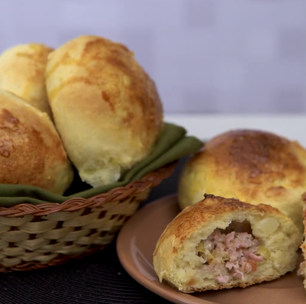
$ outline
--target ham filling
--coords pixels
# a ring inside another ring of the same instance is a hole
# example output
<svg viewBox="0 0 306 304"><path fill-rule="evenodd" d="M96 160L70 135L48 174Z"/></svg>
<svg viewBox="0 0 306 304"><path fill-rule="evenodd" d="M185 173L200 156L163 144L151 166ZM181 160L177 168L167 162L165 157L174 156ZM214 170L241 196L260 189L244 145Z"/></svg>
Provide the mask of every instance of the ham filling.
<svg viewBox="0 0 306 304"><path fill-rule="evenodd" d="M256 270L258 263L263 261L264 259L261 255L257 254L259 242L250 232L246 232L232 231L216 229L207 239L201 241L198 247L198 255L204 259L204 264L202 269L207 272L213 272L216 276L216 280L221 283L226 283L232 278L244 280L244 275Z"/></svg>

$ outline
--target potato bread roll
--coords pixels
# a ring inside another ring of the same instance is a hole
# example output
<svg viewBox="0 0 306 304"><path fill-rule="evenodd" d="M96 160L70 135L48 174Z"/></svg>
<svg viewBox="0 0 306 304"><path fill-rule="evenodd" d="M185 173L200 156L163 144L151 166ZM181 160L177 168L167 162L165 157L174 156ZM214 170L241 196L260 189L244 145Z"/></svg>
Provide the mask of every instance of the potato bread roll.
<svg viewBox="0 0 306 304"><path fill-rule="evenodd" d="M301 196L306 190L306 150L297 142L288 140L283 137L268 132L252 130L234 130L219 135L208 141L203 149L188 162L184 168L179 182L178 193L179 203L182 208L201 200L203 193L210 193L224 197L233 197L248 203L257 204L261 203L268 204L277 208L293 220L302 233L303 229L302 218L302 201Z"/></svg>
<svg viewBox="0 0 306 304"><path fill-rule="evenodd" d="M0 59L0 88L13 93L36 108L46 113L51 117L51 110L49 106L45 83L45 69L48 55L53 49L42 44L35 43L33 44L26 44L18 45L8 49L1 54Z"/></svg>
<svg viewBox="0 0 306 304"><path fill-rule="evenodd" d="M158 240L153 258L154 268L161 282L165 280L183 292L188 293L209 290L214 290L237 287L245 287L261 282L274 280L294 269L296 265L298 256L297 251L301 243L300 233L292 221L276 209L268 205L261 204L257 205L252 205L233 199L228 199L206 194L204 200L186 208L168 225Z"/></svg>
<svg viewBox="0 0 306 304"><path fill-rule="evenodd" d="M161 102L154 83L134 58L133 53L121 44L96 36L81 36L66 43L50 54L46 70L46 78L47 90L56 126L69 156L81 176L82 180L95 187L117 181L123 172L131 167L150 153L162 129L163 123L163 115Z"/></svg>
<svg viewBox="0 0 306 304"><path fill-rule="evenodd" d="M68 188L72 181L73 177L73 171L55 127L46 113L41 112L15 95L0 89L0 179L0 184L20 184L37 186L60 195Z"/></svg>

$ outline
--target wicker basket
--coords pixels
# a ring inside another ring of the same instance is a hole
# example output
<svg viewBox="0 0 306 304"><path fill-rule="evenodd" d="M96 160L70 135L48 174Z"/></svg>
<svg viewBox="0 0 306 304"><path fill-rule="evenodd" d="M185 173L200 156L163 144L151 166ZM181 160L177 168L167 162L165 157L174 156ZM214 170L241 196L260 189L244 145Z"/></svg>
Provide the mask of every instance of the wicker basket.
<svg viewBox="0 0 306 304"><path fill-rule="evenodd" d="M140 203L146 199L152 187L156 186L164 179L170 176L177 163L173 163L153 172L148 174L141 179L130 183L124 187L115 188L105 193L87 199L79 198L72 198L60 204L56 203L44 203L39 205L23 204L8 208L0 207L0 271L5 272L38 269L61 264L73 258L79 258L104 248L111 243L117 232L123 225L128 218L134 214Z"/></svg>

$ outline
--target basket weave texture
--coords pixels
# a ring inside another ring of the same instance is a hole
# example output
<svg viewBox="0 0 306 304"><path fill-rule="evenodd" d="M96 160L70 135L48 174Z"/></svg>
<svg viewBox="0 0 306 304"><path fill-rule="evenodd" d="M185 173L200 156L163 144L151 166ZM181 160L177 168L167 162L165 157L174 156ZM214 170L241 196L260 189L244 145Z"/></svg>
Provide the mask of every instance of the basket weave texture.
<svg viewBox="0 0 306 304"><path fill-rule="evenodd" d="M73 258L79 258L104 248L113 241L116 234L128 218L135 213L140 203L146 199L152 187L156 186L164 179L170 176L177 163L173 163L146 175L142 179L132 182L124 187L115 188L105 193L87 199L79 198L72 198L60 204L56 203L46 203L38 205L26 204L20 204L10 208L0 207L0 271L2 272L38 269L61 264Z"/></svg>

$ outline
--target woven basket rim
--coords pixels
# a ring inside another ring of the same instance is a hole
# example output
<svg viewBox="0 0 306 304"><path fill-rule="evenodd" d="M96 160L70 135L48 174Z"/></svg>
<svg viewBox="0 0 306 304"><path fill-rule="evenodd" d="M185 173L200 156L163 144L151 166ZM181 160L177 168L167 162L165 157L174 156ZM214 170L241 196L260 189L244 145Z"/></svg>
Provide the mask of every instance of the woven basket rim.
<svg viewBox="0 0 306 304"><path fill-rule="evenodd" d="M11 217L19 217L27 215L41 216L63 211L72 212L85 208L95 208L100 207L104 204L111 201L123 200L132 195L136 195L148 189L157 185L164 179L170 176L179 161L175 161L145 175L141 179L131 182L124 186L111 189L105 193L99 194L89 198L73 197L61 203L57 203L47 202L39 205L35 205L28 203L23 203L9 207L0 207L0 216Z"/></svg>

